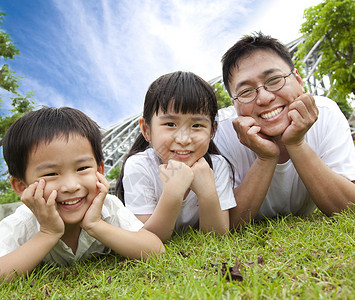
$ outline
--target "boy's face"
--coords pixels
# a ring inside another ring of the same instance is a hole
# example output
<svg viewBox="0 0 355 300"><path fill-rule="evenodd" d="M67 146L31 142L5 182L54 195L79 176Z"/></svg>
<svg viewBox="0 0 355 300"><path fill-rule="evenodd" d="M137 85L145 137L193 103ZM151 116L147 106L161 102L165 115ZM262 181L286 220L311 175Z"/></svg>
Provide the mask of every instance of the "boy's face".
<svg viewBox="0 0 355 300"><path fill-rule="evenodd" d="M46 201L53 190L57 190L57 196L56 201L58 211L65 224L76 224L81 222L87 210L90 206L94 198L98 193L96 185L97 180L96 171L103 173L104 168L102 162L99 167L96 162L90 142L82 136L73 134L69 137L68 141L63 137L54 138L49 144L42 142L30 152L25 175L25 182L27 186L37 181L41 178L45 180L44 197Z"/></svg>

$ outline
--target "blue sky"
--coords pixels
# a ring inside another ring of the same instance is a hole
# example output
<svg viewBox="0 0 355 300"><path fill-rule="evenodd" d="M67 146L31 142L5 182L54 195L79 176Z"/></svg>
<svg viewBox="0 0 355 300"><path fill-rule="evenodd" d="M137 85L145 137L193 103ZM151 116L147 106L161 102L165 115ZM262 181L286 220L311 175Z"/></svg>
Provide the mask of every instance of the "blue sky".
<svg viewBox="0 0 355 300"><path fill-rule="evenodd" d="M299 37L299 28L303 21L303 12L305 8L318 4L321 0L221 0L217 1L197 0L140 0L0 0L0 9L7 12L1 29L10 34L20 51L20 56L7 62L17 75L25 77L22 81L20 90L24 93L33 90L35 99L38 104L50 106L70 106L80 109L96 121L101 127L106 128L142 110L145 93L150 83L160 75L178 70L191 71L208 80L215 78L221 74L220 56L243 35L260 30L287 43Z"/></svg>

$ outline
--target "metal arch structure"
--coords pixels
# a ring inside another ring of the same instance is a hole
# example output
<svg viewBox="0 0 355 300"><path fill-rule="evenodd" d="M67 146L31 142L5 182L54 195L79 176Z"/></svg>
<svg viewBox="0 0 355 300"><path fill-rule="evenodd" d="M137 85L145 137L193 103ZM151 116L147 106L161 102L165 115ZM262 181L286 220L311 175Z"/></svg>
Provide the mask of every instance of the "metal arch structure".
<svg viewBox="0 0 355 300"><path fill-rule="evenodd" d="M138 121L142 114L137 114L121 121L113 125L104 132L104 136L102 140L105 169L105 174L109 174L115 167L121 167L126 154L129 150L138 135L140 131ZM326 96L330 86L328 78L317 79L314 74L320 61L321 57L319 50L321 40L316 43L303 60L305 73L304 82L308 89L308 91L314 95ZM299 45L304 42L304 38L299 38L286 45L292 55L296 52ZM355 112L349 120L353 137L355 139ZM209 81L212 86L217 83L223 83L222 76L219 76ZM112 186L114 181L110 182Z"/></svg>
<svg viewBox="0 0 355 300"><path fill-rule="evenodd" d="M140 131L138 121L142 114L137 114L121 121L111 126L109 129L104 132L104 136L102 140L103 153L104 157L105 174L110 174L111 171L117 167L121 167L124 159L125 154L127 153L134 142Z"/></svg>

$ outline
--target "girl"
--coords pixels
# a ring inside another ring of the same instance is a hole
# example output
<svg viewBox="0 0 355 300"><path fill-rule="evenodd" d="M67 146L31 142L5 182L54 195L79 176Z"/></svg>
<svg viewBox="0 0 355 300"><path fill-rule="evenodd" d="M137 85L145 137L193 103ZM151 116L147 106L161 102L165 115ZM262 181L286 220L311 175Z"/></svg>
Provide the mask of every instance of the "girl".
<svg viewBox="0 0 355 300"><path fill-rule="evenodd" d="M189 227L198 227L205 232L213 231L222 234L229 230L229 209L236 206L230 179L230 169L227 162L218 152L212 140L216 127L215 119L218 109L215 95L210 85L199 77L192 73L179 71L161 76L151 84L146 94L144 106L143 116L139 121L141 132L132 147L123 165L121 174L117 182L116 188L118 196L133 213L144 223L144 227L159 236L162 241L166 242L171 236L173 230L181 231Z"/></svg>

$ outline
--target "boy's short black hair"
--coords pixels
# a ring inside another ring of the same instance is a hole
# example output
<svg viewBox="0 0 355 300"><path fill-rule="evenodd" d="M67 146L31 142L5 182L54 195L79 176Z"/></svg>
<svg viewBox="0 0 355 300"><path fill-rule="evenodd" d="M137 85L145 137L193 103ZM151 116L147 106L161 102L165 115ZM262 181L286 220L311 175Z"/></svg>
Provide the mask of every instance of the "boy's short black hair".
<svg viewBox="0 0 355 300"><path fill-rule="evenodd" d="M98 165L103 161L103 156L101 140L101 134L99 125L82 112L76 109L68 107L55 108L49 107L44 107L38 110L30 112L25 115L14 122L5 134L3 141L3 155L8 167L10 175L24 181L30 152L38 146L40 142L50 143L54 138L62 136L68 139L71 134L76 134L88 139L91 145L95 159Z"/></svg>
<svg viewBox="0 0 355 300"><path fill-rule="evenodd" d="M280 42L276 39L259 32L252 35L247 35L242 38L235 44L223 55L222 60L222 65L223 81L226 88L230 96L232 96L230 88L231 72L234 67L238 67L238 62L246 56L250 55L254 52L258 50L267 50L272 51L275 53L289 65L291 70L293 70L294 66L291 55L287 47Z"/></svg>

